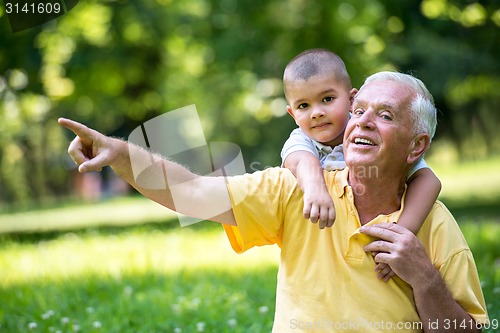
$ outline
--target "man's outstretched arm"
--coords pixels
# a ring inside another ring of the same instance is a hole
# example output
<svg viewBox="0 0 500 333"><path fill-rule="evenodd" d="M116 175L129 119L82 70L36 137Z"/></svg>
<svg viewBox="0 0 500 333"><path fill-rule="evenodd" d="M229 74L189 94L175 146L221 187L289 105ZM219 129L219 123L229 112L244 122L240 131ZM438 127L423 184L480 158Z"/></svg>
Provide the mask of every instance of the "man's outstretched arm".
<svg viewBox="0 0 500 333"><path fill-rule="evenodd" d="M80 123L61 117L58 121L60 125L74 132L76 136L69 146L68 153L77 164L79 172L99 171L106 166L110 166L116 174L127 182L146 197L179 213L196 218L206 219L225 224L236 225L226 184L224 177L207 177L194 174L182 166L163 157L150 152L142 148L119 139L108 137ZM132 170L131 156L137 161L147 161L151 165L140 174L141 181L137 180ZM165 183L165 187L161 189L153 189L140 185L145 183Z"/></svg>

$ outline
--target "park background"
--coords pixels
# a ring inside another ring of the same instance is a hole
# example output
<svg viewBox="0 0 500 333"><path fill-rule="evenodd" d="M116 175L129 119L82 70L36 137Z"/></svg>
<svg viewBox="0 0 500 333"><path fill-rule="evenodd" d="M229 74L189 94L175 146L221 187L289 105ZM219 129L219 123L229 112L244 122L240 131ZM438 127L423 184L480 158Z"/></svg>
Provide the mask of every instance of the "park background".
<svg viewBox="0 0 500 333"><path fill-rule="evenodd" d="M0 332L264 332L270 330L273 316L278 253L276 248L261 248L240 256L233 254L219 226L204 222L181 229L174 214L140 197L117 180L109 170L84 176L78 174L65 152L72 136L56 124L57 117L73 118L107 134L125 138L146 120L187 105L196 104L206 140L232 142L240 146L248 172L280 164L279 150L295 124L286 113L281 81L283 69L291 57L308 48L325 47L338 53L344 60L355 87L359 87L366 76L382 69L409 72L423 80L433 94L439 111L437 133L426 159L443 182L441 198L456 217L475 255L491 320L500 320L500 130L500 58L500 6L498 1L450 0L378 0L370 1L186 0L83 1L62 17L26 31L13 33L2 7L0 17Z"/></svg>

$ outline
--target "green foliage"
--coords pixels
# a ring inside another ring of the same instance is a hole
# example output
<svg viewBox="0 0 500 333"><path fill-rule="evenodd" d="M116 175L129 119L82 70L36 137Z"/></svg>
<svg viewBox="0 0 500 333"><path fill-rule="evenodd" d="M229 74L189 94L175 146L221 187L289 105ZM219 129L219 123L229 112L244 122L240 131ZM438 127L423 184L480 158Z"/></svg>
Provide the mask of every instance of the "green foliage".
<svg viewBox="0 0 500 333"><path fill-rule="evenodd" d="M110 135L126 137L139 124L160 114L191 104L197 105L208 141L229 141L241 145L248 171L279 163L280 147L295 124L286 114L281 84L282 70L291 58L306 48L325 47L336 51L345 61L355 87L359 86L366 75L382 69L413 71L429 85L442 112L438 137L451 139L463 156L483 157L500 151L497 131L498 115L494 110L499 103L498 91L492 88L498 84L499 65L497 58L500 9L495 1L476 2L453 0L400 1L390 0L337 2L333 1L243 1L187 0L107 1L81 1L67 14L42 26L13 34L4 18L0 26L0 201L5 202L26 202L67 194L71 188L67 185L73 174L67 172L65 149L69 134L55 125L56 118L62 116L73 118Z"/></svg>

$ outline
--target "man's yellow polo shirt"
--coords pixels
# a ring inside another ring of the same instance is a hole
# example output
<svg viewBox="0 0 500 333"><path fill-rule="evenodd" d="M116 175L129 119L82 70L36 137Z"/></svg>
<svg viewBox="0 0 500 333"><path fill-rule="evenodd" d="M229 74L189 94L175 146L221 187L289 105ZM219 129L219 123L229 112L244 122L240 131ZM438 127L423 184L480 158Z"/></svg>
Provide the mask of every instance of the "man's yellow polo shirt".
<svg viewBox="0 0 500 333"><path fill-rule="evenodd" d="M379 281L374 270L375 264L371 254L365 253L363 247L371 241L369 237L359 233L360 222L353 200L353 192L347 181L348 169L325 173L326 181L335 204L337 218L333 227L322 230L303 217L303 196L294 176L285 168L271 168L260 172L229 178L228 186L238 227L225 226L225 230L235 252L243 252L255 246L277 244L281 249L276 300L276 308L273 332L420 332L426 323L420 324L410 286L395 276L388 282ZM443 204L437 202L418 234L430 258L443 277L458 303L479 323L487 321L486 309L473 257L456 222ZM388 223L398 220L401 210L388 215L380 215L367 224Z"/></svg>

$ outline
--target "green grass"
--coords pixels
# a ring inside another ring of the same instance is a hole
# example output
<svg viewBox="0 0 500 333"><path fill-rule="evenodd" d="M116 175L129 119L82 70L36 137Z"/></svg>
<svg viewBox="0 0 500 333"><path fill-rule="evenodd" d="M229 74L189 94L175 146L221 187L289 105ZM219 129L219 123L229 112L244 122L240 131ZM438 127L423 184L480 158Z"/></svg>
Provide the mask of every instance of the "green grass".
<svg viewBox="0 0 500 333"><path fill-rule="evenodd" d="M274 309L278 251L275 247L258 248L240 256L233 253L219 225L206 222L181 229L172 214L161 207L144 199L133 198L113 200L90 205L0 215L0 332L201 332L269 332L272 326ZM491 320L500 320L500 175L497 171L500 159L483 162L476 162L463 165L431 165L443 182L441 200L445 202L457 219L474 254ZM492 328L484 332L496 332Z"/></svg>
<svg viewBox="0 0 500 333"><path fill-rule="evenodd" d="M197 332L203 327L206 332L270 332L273 317L277 268L277 249L272 247L258 249L249 254L237 255L232 252L219 225L206 223L187 228L173 228L168 224L157 224L119 229L90 230L71 233L41 235L41 240L35 241L22 235L4 236L0 246L0 264L2 271L0 282L0 332L25 332L35 325L37 332Z"/></svg>
<svg viewBox="0 0 500 333"><path fill-rule="evenodd" d="M437 156L429 161L429 163L442 182L443 188L439 199L445 203L457 220L474 255L487 305L490 320L500 321L500 171L500 157L495 157L488 160L470 161L460 164L448 161L446 156ZM489 329L483 332L497 332L498 330Z"/></svg>
<svg viewBox="0 0 500 333"><path fill-rule="evenodd" d="M500 236L500 224L496 222L483 222L479 223L469 222L462 222L461 228L465 236L474 255L475 260L480 278L483 291L488 309L490 320L496 320L497 324L500 320L500 244L499 240ZM498 332L498 330L485 330L485 332Z"/></svg>
<svg viewBox="0 0 500 333"><path fill-rule="evenodd" d="M175 213L156 203L143 197L118 197L94 203L89 202L77 205L70 205L45 209L40 209L2 214L0 222L0 233L27 232L45 232L70 230L100 226L122 226L136 224L156 222L163 222L171 219L175 217Z"/></svg>
<svg viewBox="0 0 500 333"><path fill-rule="evenodd" d="M206 332L269 332L272 326L274 308L278 253L275 247L258 248L243 255L237 255L232 252L219 225L206 222L186 228L178 228L176 220L168 223L116 228L89 229L72 232L38 234L36 238L25 234L3 235L0 239L0 265L2 272L0 283L0 332L28 332L30 325L36 325L36 332L199 332L203 326ZM474 253L491 319L500 319L500 248L498 244L500 224L493 222L474 223L469 221L460 224Z"/></svg>
<svg viewBox="0 0 500 333"><path fill-rule="evenodd" d="M438 157L431 158L428 162L443 184L441 195L442 198L462 204L467 204L467 202L472 202L485 201L491 203L496 201L497 205L500 201L500 156L486 160L464 162L459 164L451 162L440 162Z"/></svg>

